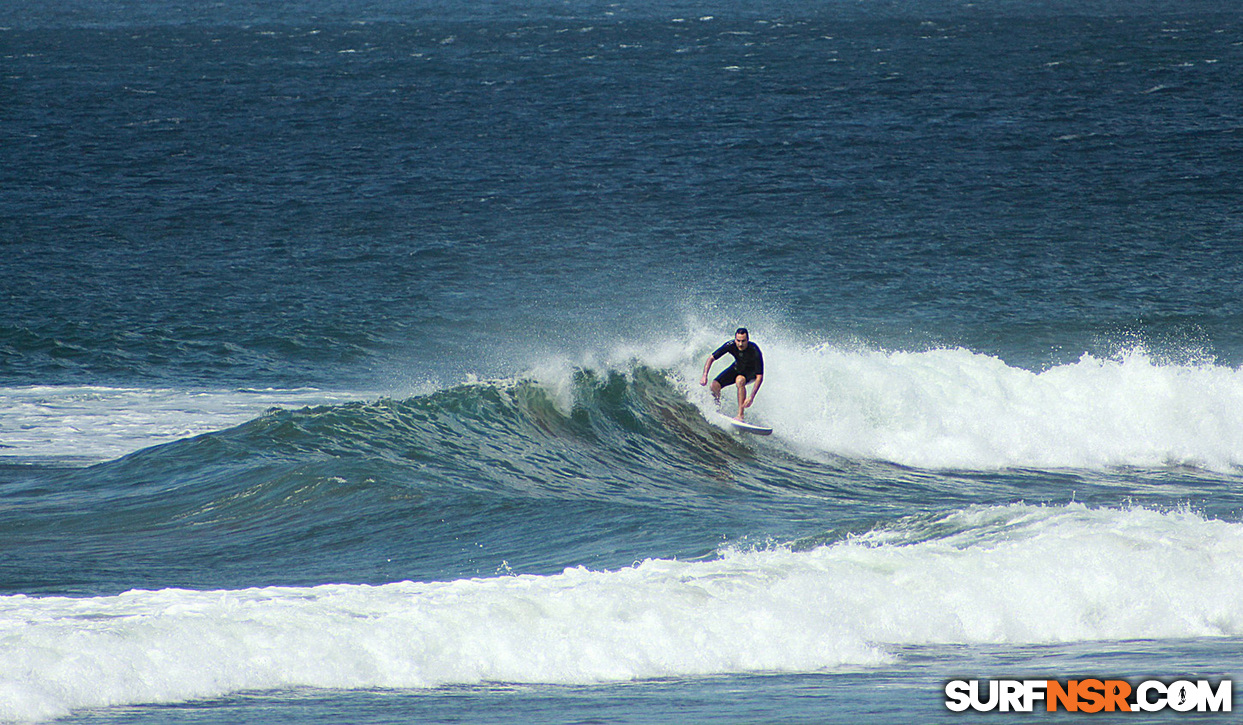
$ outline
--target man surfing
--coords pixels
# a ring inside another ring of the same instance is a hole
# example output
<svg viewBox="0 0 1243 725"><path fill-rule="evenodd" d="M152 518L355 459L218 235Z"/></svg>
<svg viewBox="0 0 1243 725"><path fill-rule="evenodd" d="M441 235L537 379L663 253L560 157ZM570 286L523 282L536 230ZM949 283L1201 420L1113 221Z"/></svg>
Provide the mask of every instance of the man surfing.
<svg viewBox="0 0 1243 725"><path fill-rule="evenodd" d="M734 420L743 421L745 410L752 405L763 381L763 359L759 347L749 341L749 334L746 328L739 328L736 332L733 340L724 344L710 355L705 364L700 385L708 385L708 376L713 363L725 354L733 355L734 362L711 382L711 392L719 404L722 389L731 385L738 385L738 413ZM746 384L754 382L749 398L746 393Z"/></svg>

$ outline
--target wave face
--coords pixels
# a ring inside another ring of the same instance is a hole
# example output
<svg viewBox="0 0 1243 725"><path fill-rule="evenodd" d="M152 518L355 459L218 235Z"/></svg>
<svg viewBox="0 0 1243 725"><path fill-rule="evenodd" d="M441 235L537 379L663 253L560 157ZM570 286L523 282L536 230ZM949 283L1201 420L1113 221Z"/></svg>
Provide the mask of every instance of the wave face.
<svg viewBox="0 0 1243 725"><path fill-rule="evenodd" d="M0 596L0 638L7 654L0 666L6 697L0 700L0 719L50 718L80 707L180 700L246 690L307 686L327 688L421 687L488 682L587 683L659 677L766 671L808 671L875 666L890 659L889 646L937 643L1022 643L1243 635L1243 525L1141 509L1015 506L974 507L948 516L907 519L856 537L808 549L728 550L709 561L650 560L609 572L575 567L554 575L501 576L434 583L260 588L230 591L131 591L101 598Z"/></svg>
<svg viewBox="0 0 1243 725"><path fill-rule="evenodd" d="M528 381L469 384L405 400L389 399L268 412L240 426L134 452L122 458L79 469L17 466L8 471L7 508L0 510L0 538L26 553L5 567L4 586L12 591L118 591L128 587L233 586L239 583L383 582L401 578L440 579L494 573L505 560L528 571L554 571L579 561L616 568L653 554L708 555L724 535L740 536L759 520L773 521L807 504L789 484L815 464L772 454L761 458L726 431L710 424L664 374L641 365L625 372L576 371L547 385ZM737 501L743 512L721 510L720 499L749 489L756 492ZM74 540L75 564L43 541ZM77 590L75 570L92 585ZM140 568L115 563L145 561ZM777 506L762 505L776 495Z"/></svg>

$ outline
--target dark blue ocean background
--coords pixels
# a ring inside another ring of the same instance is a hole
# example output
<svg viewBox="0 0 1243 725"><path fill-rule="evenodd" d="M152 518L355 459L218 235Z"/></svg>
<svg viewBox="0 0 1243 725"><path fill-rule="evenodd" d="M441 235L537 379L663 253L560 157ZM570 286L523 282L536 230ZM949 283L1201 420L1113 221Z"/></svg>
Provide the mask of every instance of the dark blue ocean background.
<svg viewBox="0 0 1243 725"><path fill-rule="evenodd" d="M953 722L941 689L951 677L1234 677L1243 660L1243 9L1226 1L728 2L112 2L0 5L0 652L0 719L84 722ZM751 416L776 428L772 438L743 437L721 426L698 379L705 356L742 324L765 352L768 374ZM1119 722L1178 722L1168 710Z"/></svg>

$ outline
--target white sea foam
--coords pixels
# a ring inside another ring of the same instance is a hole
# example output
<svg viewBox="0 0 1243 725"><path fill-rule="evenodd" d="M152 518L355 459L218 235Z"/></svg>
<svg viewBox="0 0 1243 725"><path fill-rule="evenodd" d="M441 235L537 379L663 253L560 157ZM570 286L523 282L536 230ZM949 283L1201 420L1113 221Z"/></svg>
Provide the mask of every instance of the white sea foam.
<svg viewBox="0 0 1243 725"><path fill-rule="evenodd" d="M889 646L934 643L1028 643L1243 635L1243 524L1207 520L1192 513L1013 505L970 509L929 524L916 522L811 550L728 551L710 562L651 560L618 571L567 570L561 574L374 586L340 585L231 591L138 591L98 598L0 596L0 719L43 719L84 707L178 701L244 690L305 686L330 688L423 687L496 681L527 683L590 683L700 674L866 668L890 660ZM935 529L958 533L929 540Z"/></svg>
<svg viewBox="0 0 1243 725"><path fill-rule="evenodd" d="M240 424L273 407L298 407L358 399L356 394L334 393L310 389L282 390L185 390L101 387L97 386L34 386L0 388L0 458L14 460L65 459L89 463L111 459L143 448Z"/></svg>
<svg viewBox="0 0 1243 725"><path fill-rule="evenodd" d="M1084 355L1078 362L1035 372L1008 365L1000 359L959 348L912 352L849 350L827 345L790 344L779 340L764 340L767 375L751 416L775 427L780 439L804 449L930 468L1079 467L1194 465L1225 472L1243 465L1243 369L1207 364L1160 364L1140 350L1110 360ZM685 363L687 376L698 378L695 361ZM691 396L707 408L706 395L692 391Z"/></svg>

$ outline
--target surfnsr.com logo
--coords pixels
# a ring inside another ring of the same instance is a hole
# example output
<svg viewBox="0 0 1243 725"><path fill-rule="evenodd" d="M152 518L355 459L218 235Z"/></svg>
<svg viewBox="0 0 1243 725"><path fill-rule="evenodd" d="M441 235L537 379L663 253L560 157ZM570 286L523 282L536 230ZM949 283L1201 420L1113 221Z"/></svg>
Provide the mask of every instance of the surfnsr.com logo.
<svg viewBox="0 0 1243 725"><path fill-rule="evenodd" d="M963 712L969 709L981 712L1031 712L1039 706L1050 712L1060 711L1092 713L1101 712L1156 712L1167 708L1179 712L1230 712L1232 705L1232 681L1223 679L1215 685L1206 680L1179 680L1168 683L1160 680L1147 680L1133 687L1129 681L1116 679L1042 680L1002 680L987 681L986 688L980 680L952 680L945 685L946 707L953 712Z"/></svg>

